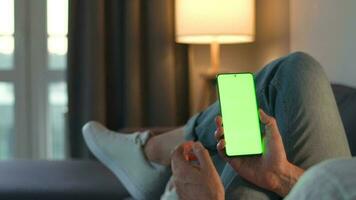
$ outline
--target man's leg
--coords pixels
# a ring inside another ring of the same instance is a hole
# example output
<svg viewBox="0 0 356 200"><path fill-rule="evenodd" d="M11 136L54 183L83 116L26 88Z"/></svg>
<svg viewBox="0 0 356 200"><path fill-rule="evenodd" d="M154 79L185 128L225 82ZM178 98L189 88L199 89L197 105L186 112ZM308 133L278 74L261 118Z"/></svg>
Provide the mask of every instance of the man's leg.
<svg viewBox="0 0 356 200"><path fill-rule="evenodd" d="M280 129L287 154L288 160L303 168L308 168L313 165L327 159L338 157L350 157L350 152L345 133L332 90L329 82L320 64L307 54L303 53L297 52L272 63L256 75L257 91L260 102L260 106L268 113L276 118Z"/></svg>
<svg viewBox="0 0 356 200"><path fill-rule="evenodd" d="M175 129L171 131L152 137L148 140L144 147L144 152L148 160L152 161L153 162L167 166L169 166L171 161L171 153L177 145L181 144L185 141L184 134L184 129L182 126L181 128Z"/></svg>
<svg viewBox="0 0 356 200"><path fill-rule="evenodd" d="M220 112L218 102L216 102L213 104L204 111L194 116L187 122L185 126L153 137L150 137L147 141L144 147L144 152L148 160L155 162L162 165L170 166L171 158L171 153L174 148L180 144L188 140L196 140L202 141L204 145L210 152L213 157L218 159L214 159L216 165L218 165L223 168L225 164L219 157L216 150L216 143L213 132L215 131L216 127L214 122L215 118Z"/></svg>
<svg viewBox="0 0 356 200"><path fill-rule="evenodd" d="M309 56L303 53L298 52L289 55L273 62L257 73L255 78L259 103L261 108L265 110L268 114L275 117L279 126L289 161L305 169L322 161L330 158L343 157L349 157L350 154L344 130L330 85L319 63ZM202 142L210 151L214 156L216 152L216 142L213 133L216 128L214 121L215 116L220 113L219 107L216 102L206 111L201 114L187 125L186 130L189 137ZM221 175L227 190L227 197L243 199L258 199L279 198L273 194L256 187L239 178L229 166L226 166ZM221 161L216 158L217 162L221 166Z"/></svg>

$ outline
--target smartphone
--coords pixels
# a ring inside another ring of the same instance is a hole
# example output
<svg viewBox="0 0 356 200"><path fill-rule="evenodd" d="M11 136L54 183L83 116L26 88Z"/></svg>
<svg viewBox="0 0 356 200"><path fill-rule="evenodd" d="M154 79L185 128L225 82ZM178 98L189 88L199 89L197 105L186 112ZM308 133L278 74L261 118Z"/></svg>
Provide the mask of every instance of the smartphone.
<svg viewBox="0 0 356 200"><path fill-rule="evenodd" d="M228 156L240 156L259 155L263 154L262 139L256 93L253 73L246 72L244 73L239 73L217 74L217 86L222 119L224 131L225 147L227 157Z"/></svg>

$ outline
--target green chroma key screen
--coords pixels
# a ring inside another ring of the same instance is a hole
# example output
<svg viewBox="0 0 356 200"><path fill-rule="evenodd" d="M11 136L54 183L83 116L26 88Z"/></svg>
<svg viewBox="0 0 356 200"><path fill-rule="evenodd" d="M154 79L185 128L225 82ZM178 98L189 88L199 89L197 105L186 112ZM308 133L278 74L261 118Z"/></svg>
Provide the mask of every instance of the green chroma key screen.
<svg viewBox="0 0 356 200"><path fill-rule="evenodd" d="M253 73L238 73L236 74L219 74L217 77L219 98L224 131L224 136L226 145L226 154L229 156L234 156L251 155L262 154L263 149L262 144L261 132L259 122L259 118Z"/></svg>

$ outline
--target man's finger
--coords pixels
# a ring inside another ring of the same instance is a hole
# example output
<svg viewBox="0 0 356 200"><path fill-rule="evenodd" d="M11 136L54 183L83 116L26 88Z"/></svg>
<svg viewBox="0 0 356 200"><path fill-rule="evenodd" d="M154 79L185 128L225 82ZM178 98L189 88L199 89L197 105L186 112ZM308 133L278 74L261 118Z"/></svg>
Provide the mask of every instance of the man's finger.
<svg viewBox="0 0 356 200"><path fill-rule="evenodd" d="M224 151L225 149L225 141L226 140L223 139L219 140L219 141L217 145L217 150L220 151Z"/></svg>
<svg viewBox="0 0 356 200"><path fill-rule="evenodd" d="M223 138L224 138L224 132L223 127L217 127L216 131L214 133L216 140L218 141Z"/></svg>
<svg viewBox="0 0 356 200"><path fill-rule="evenodd" d="M220 155L221 159L222 158L227 162L231 161L230 160L229 157L226 156L225 149L225 141L226 140L222 139L218 142L217 147L218 154Z"/></svg>
<svg viewBox="0 0 356 200"><path fill-rule="evenodd" d="M210 156L208 152L203 146L200 142L195 142L193 146L193 151L196 156L198 159L200 166L201 169L206 170L215 170L215 168Z"/></svg>
<svg viewBox="0 0 356 200"><path fill-rule="evenodd" d="M260 119L263 124L267 124L269 121L269 116L261 109L259 109L259 111Z"/></svg>
<svg viewBox="0 0 356 200"><path fill-rule="evenodd" d="M193 182L198 178L197 173L199 172L190 162L185 159L184 154L184 144L179 145L172 154L171 162L171 166L173 175L177 180L185 183L188 182Z"/></svg>
<svg viewBox="0 0 356 200"><path fill-rule="evenodd" d="M222 127L222 120L221 116L218 115L215 119L215 120L217 127Z"/></svg>
<svg viewBox="0 0 356 200"><path fill-rule="evenodd" d="M217 141L221 139L223 137L223 133L222 120L221 116L217 116L215 119L216 126L217 128L215 132L214 133L215 137Z"/></svg>
<svg viewBox="0 0 356 200"><path fill-rule="evenodd" d="M267 129L269 129L270 130L266 130L266 134L269 133L273 134L278 133L279 133L279 130L275 119L272 117L268 115L261 109L259 109L259 111L261 122L265 124Z"/></svg>
<svg viewBox="0 0 356 200"><path fill-rule="evenodd" d="M173 151L171 158L171 163L172 171L173 173L178 172L179 168L186 167L187 167L189 163L185 160L184 155L184 149L183 145L184 144L180 145Z"/></svg>

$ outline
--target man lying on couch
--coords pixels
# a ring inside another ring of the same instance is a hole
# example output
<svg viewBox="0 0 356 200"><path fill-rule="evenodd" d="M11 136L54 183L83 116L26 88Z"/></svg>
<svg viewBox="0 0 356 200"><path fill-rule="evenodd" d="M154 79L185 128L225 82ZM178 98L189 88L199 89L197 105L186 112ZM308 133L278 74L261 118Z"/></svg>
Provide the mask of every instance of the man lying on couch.
<svg viewBox="0 0 356 200"><path fill-rule="evenodd" d="M96 122L89 122L83 129L84 137L88 146L95 156L109 168L120 180L132 196L136 199L186 199L221 199L225 198L252 199L278 199L288 194L305 170L327 159L343 157L351 157L344 130L330 85L319 63L309 56L303 53L297 52L274 61L255 74L256 91L259 102L261 120L265 125L264 139L266 150L263 156L226 159L224 152L223 129L221 123L219 106L216 102L203 112L192 117L184 127L156 136L152 137L148 131L131 134L123 134L110 131ZM192 164L184 159L182 150L184 142L192 140L199 142L193 144L193 150L199 161L199 167ZM170 176L174 177L168 182Z"/></svg>

